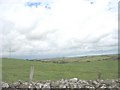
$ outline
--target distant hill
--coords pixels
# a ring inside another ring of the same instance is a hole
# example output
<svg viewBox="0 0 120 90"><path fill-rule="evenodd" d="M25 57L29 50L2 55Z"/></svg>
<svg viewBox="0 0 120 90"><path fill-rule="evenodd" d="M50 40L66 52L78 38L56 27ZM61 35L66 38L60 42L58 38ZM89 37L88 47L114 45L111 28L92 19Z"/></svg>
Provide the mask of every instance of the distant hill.
<svg viewBox="0 0 120 90"><path fill-rule="evenodd" d="M119 53L119 55L115 54L110 54L112 55L98 55L88 56L74 57L62 57L58 58L44 59L34 59L29 61L36 61L49 62L55 62L53 63L58 62L79 62L88 61L86 62L95 61L108 60L116 60L120 59L118 58L120 55Z"/></svg>

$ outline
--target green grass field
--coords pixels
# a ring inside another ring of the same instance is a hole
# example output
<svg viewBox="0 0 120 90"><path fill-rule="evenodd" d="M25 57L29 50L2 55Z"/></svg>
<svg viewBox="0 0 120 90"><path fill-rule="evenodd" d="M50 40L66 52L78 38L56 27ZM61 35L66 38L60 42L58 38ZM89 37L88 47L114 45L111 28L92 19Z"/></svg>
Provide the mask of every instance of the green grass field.
<svg viewBox="0 0 120 90"><path fill-rule="evenodd" d="M81 79L90 80L90 79L93 80L97 78L98 71L99 72L101 72L102 76L101 75L101 79L114 79L118 78L118 60L116 60L116 55L112 56L98 56L90 57L74 58L68 58L68 60L65 58L61 60L54 60L56 59L49 61L35 61L23 60L13 59L3 58L2 61L2 77L3 81L10 82L12 82L20 80L28 81L30 69L31 66L34 66L35 70L34 69L34 74L33 81L46 80L57 80L63 78L71 78L76 77ZM82 59L84 58L84 60ZM64 61L66 62L63 62ZM63 63L60 63L61 62Z"/></svg>

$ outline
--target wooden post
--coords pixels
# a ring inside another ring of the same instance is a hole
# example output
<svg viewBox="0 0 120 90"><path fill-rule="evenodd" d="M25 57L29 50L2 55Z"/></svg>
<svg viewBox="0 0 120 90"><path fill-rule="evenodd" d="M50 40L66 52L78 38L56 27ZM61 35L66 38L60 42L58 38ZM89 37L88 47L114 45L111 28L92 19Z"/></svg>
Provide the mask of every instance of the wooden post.
<svg viewBox="0 0 120 90"><path fill-rule="evenodd" d="M30 70L29 79L29 83L31 83L33 78L34 72L34 66L31 66Z"/></svg>
<svg viewBox="0 0 120 90"><path fill-rule="evenodd" d="M100 72L98 72L97 77L98 80L102 78L101 77L102 73Z"/></svg>

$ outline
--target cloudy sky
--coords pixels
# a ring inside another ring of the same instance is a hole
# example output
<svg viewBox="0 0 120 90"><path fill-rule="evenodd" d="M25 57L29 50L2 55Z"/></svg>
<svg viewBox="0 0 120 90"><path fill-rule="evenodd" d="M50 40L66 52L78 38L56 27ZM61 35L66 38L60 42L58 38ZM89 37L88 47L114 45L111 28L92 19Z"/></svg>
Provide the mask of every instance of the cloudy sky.
<svg viewBox="0 0 120 90"><path fill-rule="evenodd" d="M55 57L76 56L88 55L103 54L113 54L118 52L118 0L0 0L0 50L1 48L0 56L6 57L25 58L44 58Z"/></svg>

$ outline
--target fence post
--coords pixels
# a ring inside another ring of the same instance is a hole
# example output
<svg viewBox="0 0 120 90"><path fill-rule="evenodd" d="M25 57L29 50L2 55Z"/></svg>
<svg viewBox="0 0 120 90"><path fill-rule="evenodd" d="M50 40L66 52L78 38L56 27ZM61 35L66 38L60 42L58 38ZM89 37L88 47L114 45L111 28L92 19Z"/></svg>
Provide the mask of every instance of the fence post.
<svg viewBox="0 0 120 90"><path fill-rule="evenodd" d="M33 78L34 72L34 66L31 66L30 70L29 79L29 83L31 83Z"/></svg>
<svg viewBox="0 0 120 90"><path fill-rule="evenodd" d="M100 72L98 72L97 77L98 80L101 79L102 73Z"/></svg>

